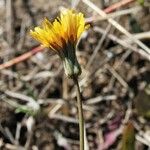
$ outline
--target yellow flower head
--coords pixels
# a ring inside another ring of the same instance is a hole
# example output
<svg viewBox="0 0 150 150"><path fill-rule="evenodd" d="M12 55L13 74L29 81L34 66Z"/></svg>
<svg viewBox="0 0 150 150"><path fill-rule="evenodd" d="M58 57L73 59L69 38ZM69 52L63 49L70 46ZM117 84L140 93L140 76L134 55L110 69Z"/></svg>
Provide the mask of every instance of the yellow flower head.
<svg viewBox="0 0 150 150"><path fill-rule="evenodd" d="M66 11L61 13L59 17L52 23L47 19L45 19L42 23L41 27L35 27L34 31L31 30L30 32L33 38L34 38L38 41L45 47L51 48L53 50L63 59L63 62L67 61L67 68L69 68L71 72L71 77L73 73L74 74L79 74L79 65L77 61L75 53L75 49L77 42L84 30L88 28L89 25L87 25L86 26L84 17L82 13L76 13L72 10L68 10ZM66 62L65 64L65 70L66 68ZM69 67L68 64L68 60L69 62ZM69 76L68 74L68 73L66 74Z"/></svg>
<svg viewBox="0 0 150 150"><path fill-rule="evenodd" d="M52 23L47 19L44 20L41 27L35 27L34 31L31 30L30 32L33 38L34 38L42 44L43 46L51 48L55 51L57 51L57 52L64 49L67 44L72 44L75 46L77 42L84 30L88 28L88 25L85 25L85 21L84 17L82 13L76 13L72 10L68 10L66 11L61 13L59 18L55 19L53 23Z"/></svg>

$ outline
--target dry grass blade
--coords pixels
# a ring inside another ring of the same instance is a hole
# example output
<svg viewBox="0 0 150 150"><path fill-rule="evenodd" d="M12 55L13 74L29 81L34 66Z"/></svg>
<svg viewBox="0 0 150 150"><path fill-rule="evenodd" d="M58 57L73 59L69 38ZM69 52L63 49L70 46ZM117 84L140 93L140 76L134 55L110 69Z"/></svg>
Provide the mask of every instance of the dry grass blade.
<svg viewBox="0 0 150 150"><path fill-rule="evenodd" d="M146 51L145 52L150 58L150 50L147 46L137 39L136 39L131 35L133 34L131 34L122 26L117 22L114 20L110 18L108 20L109 24L110 23L121 32L125 35L130 38L144 50L142 51ZM95 4L88 0L82 0L82 1L95 11L101 16L103 17L107 17L107 14L102 10L95 5Z"/></svg>
<svg viewBox="0 0 150 150"><path fill-rule="evenodd" d="M133 33L133 37L140 40L149 39L150 39L150 31L146 32L145 32L134 34ZM121 39L127 41L125 42L131 43L133 41L129 38L125 38Z"/></svg>
<svg viewBox="0 0 150 150"><path fill-rule="evenodd" d="M109 24L106 29L103 35L102 36L102 37L99 42L94 51L91 57L90 58L90 59L87 64L86 68L88 69L92 63L99 50L101 49L103 42L104 42L107 35L111 27L111 25Z"/></svg>
<svg viewBox="0 0 150 150"><path fill-rule="evenodd" d="M126 42L127 41L122 40L115 36L111 34L108 34L107 37L121 45L126 48L130 49L135 52L138 53L145 58L150 61L150 55L149 55L144 51L142 50L144 49L140 49L133 46ZM105 31L102 29L98 27L95 27L94 30L103 34Z"/></svg>
<svg viewBox="0 0 150 150"><path fill-rule="evenodd" d="M6 0L6 8L7 6L6 13L6 24L7 36L7 40L9 44L10 47L13 46L14 42L14 14L13 9L14 9L13 5L13 1L11 0Z"/></svg>
<svg viewBox="0 0 150 150"><path fill-rule="evenodd" d="M118 11L111 13L107 14L107 16L103 17L104 16L101 17L97 16L93 16L89 18L86 19L86 22L94 22L106 20L110 18L113 18L125 15L135 13L137 13L143 8L139 6L136 7L127 9Z"/></svg>

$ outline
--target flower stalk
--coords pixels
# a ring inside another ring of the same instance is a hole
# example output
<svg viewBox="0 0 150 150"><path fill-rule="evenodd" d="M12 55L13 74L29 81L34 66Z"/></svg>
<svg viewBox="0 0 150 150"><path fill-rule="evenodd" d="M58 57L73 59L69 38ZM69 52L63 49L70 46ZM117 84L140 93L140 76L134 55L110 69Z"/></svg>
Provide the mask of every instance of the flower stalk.
<svg viewBox="0 0 150 150"><path fill-rule="evenodd" d="M82 102L80 89L78 81L78 79L75 75L73 78L73 80L76 87L77 97L78 114L79 120L79 127L80 141L80 150L84 150L84 120L83 113Z"/></svg>

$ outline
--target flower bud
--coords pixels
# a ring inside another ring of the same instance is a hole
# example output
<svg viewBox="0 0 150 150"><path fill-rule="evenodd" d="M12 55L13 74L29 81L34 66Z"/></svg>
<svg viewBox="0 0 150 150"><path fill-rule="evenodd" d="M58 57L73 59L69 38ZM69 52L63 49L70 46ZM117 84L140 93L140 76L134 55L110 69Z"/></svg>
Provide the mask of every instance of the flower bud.
<svg viewBox="0 0 150 150"><path fill-rule="evenodd" d="M67 77L71 78L75 76L77 77L77 76L81 74L82 70L81 72L81 68L78 62L76 56L74 60L73 60L69 58L65 58L63 61L63 65L64 67L65 73L67 76Z"/></svg>

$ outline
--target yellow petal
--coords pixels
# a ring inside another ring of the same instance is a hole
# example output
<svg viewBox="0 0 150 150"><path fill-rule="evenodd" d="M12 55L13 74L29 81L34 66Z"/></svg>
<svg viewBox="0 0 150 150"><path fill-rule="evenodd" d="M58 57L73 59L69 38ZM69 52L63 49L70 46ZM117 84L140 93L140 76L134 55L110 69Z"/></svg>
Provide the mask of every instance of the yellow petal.
<svg viewBox="0 0 150 150"><path fill-rule="evenodd" d="M63 12L59 15L61 16L56 18L52 24L46 17L44 20L41 27L35 27L34 31L31 30L30 32L31 36L45 46L57 50L64 49L64 45L67 45L68 42L70 42L74 45L76 45L77 41L81 35L89 26L85 25L85 21L84 17L82 13L76 13L72 10L68 10Z"/></svg>

